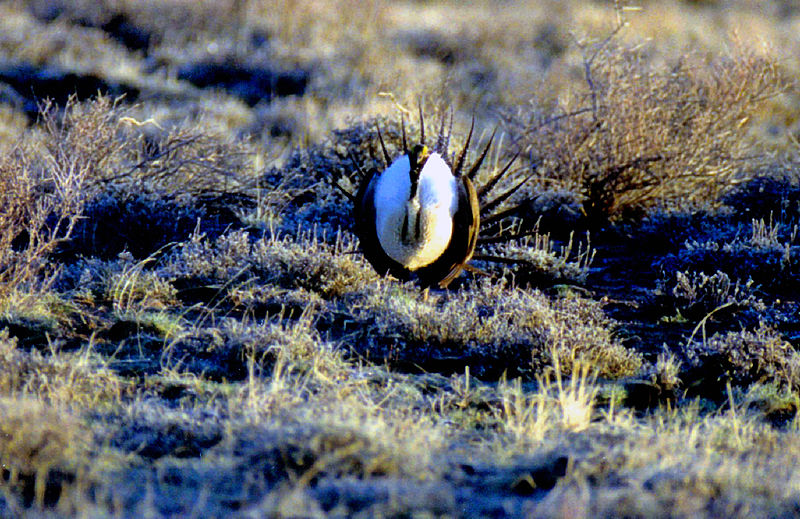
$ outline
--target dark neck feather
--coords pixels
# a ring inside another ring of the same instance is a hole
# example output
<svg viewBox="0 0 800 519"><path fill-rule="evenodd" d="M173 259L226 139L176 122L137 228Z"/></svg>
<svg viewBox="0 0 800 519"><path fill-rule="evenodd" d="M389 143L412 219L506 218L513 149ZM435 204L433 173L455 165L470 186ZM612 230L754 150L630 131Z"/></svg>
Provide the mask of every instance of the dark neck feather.
<svg viewBox="0 0 800 519"><path fill-rule="evenodd" d="M409 175L411 186L409 196L409 200L413 199L417 194L418 185L421 171L427 161L428 155L427 150L423 145L419 144L413 147L408 153L409 159Z"/></svg>

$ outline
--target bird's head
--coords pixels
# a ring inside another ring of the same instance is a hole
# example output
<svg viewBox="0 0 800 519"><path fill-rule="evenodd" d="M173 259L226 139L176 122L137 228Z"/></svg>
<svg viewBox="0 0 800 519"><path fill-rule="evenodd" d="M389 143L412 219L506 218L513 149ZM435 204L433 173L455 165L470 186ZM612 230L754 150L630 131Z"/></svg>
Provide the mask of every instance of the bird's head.
<svg viewBox="0 0 800 519"><path fill-rule="evenodd" d="M409 163L409 176L411 184L411 188L409 196L410 200L417 196L417 189L421 171L430 154L429 149L423 144L415 144L408 153Z"/></svg>

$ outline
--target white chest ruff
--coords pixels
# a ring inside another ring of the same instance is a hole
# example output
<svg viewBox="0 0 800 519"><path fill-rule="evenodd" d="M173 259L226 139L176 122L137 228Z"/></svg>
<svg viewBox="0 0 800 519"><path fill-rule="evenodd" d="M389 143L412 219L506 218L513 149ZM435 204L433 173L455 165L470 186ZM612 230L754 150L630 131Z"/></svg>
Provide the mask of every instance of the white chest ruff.
<svg viewBox="0 0 800 519"><path fill-rule="evenodd" d="M432 263L442 255L449 245L453 229L453 217L456 211L458 202L457 182L450 169L438 153L432 153L421 170L416 197L410 200L409 158L405 156L398 159L380 175L376 185L374 198L377 234L381 246L388 256L412 271Z"/></svg>

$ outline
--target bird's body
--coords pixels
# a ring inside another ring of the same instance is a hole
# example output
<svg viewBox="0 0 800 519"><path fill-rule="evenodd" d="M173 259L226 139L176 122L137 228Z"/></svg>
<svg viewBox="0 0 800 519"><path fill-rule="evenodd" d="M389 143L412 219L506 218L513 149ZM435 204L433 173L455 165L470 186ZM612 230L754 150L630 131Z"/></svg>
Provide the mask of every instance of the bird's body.
<svg viewBox="0 0 800 519"><path fill-rule="evenodd" d="M400 279L416 278L423 286L437 285L444 288L460 273L474 252L479 224L479 209L474 187L468 178L454 173L445 158L438 152L431 153L423 143L409 149L404 146L405 153L395 160L382 172L374 172L364 178L354 201L355 230L366 258L379 273L392 275Z"/></svg>
<svg viewBox="0 0 800 519"><path fill-rule="evenodd" d="M353 203L354 229L365 257L379 274L393 276L402 280L415 279L424 287L436 285L444 289L465 269L479 271L468 266L477 245L482 212L500 204L520 187L522 182L482 207L479 202L504 176L514 161L514 157L503 169L497 171L477 192L472 181L487 155L493 135L467 173L463 171L475 121L458 156L448 154L450 131L446 132L443 118L433 151L429 150L425 142L425 127L420 106L420 143L408 148L404 122L401 117L402 141L402 154L392 161L378 127L378 135L386 169L362 174L360 186L355 195L346 193Z"/></svg>
<svg viewBox="0 0 800 519"><path fill-rule="evenodd" d="M411 165L408 155L403 155L382 173L375 178L374 201L376 220L376 233L381 246L388 256L412 271L431 264L443 254L450 243L453 230L453 220L458 208L458 184L450 168L438 153L431 153L421 166L417 183L412 183L410 176Z"/></svg>

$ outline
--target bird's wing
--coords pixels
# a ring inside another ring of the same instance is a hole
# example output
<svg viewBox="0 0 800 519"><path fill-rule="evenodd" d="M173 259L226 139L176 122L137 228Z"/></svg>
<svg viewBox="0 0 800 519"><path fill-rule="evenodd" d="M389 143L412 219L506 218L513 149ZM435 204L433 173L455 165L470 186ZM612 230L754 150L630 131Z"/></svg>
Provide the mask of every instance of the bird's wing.
<svg viewBox="0 0 800 519"><path fill-rule="evenodd" d="M429 286L435 284L442 288L446 288L461 272L466 264L472 257L477 243L480 220L480 210L476 191L471 181L464 175L459 180L459 191L457 208L453 218L453 229L450 243L441 257L429 266L417 271L423 284Z"/></svg>
<svg viewBox="0 0 800 519"><path fill-rule="evenodd" d="M359 239L364 256L378 273L382 275L390 274L402 280L408 279L410 274L405 267L388 256L381 247L376 228L376 215L374 203L375 187L380 174L374 170L366 174L355 197L353 208L353 214L355 225L355 232Z"/></svg>

